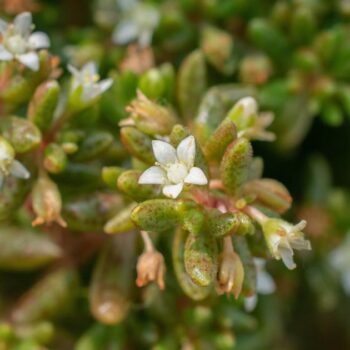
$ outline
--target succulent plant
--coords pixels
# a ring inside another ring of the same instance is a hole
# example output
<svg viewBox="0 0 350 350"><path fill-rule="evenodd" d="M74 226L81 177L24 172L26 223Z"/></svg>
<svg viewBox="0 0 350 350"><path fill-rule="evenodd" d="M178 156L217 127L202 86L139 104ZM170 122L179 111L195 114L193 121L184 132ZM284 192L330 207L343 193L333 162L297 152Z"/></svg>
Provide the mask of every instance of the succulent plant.
<svg viewBox="0 0 350 350"><path fill-rule="evenodd" d="M44 1L16 0L0 4L7 16L0 25L0 275L5 282L0 287L0 349L189 349L298 349L299 324L309 327L304 313L312 307L321 312L333 312L342 297L339 290L349 294L348 251L348 194L346 188L333 187L327 162L319 155L307 160L309 173L304 176L299 144L309 135L314 117L321 116L330 135L335 130L327 127L343 125L346 130L349 108L347 19L349 14L345 2L276 1L270 2L228 1L154 1L96 0L91 4L92 18L73 12L90 25L70 32L57 27L59 6L86 8L85 2L54 4ZM291 194L281 180L291 167L282 167L297 153L297 166L289 176L308 180L305 188L290 181ZM33 18L50 33L35 32L31 12L40 10ZM311 250L311 244L306 235L311 238L313 252L296 256L295 251ZM333 162L343 163L345 151L338 153ZM302 267L291 272L299 259ZM298 199L293 206L291 193Z"/></svg>

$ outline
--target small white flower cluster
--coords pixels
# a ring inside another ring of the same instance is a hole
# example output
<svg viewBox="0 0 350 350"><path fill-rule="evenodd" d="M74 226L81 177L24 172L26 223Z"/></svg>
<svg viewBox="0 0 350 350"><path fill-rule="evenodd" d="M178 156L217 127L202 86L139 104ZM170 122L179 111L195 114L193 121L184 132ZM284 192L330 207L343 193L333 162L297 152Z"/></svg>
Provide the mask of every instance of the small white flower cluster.
<svg viewBox="0 0 350 350"><path fill-rule="evenodd" d="M304 220L295 225L292 225L280 219L268 219L263 228L266 240L271 253L277 260L282 259L288 269L294 269L296 265L293 258L294 254L293 249L300 250L311 250L311 246L310 241L304 239L304 236L302 232L306 225L306 221Z"/></svg>
<svg viewBox="0 0 350 350"><path fill-rule="evenodd" d="M27 11L16 16L12 24L0 19L0 61L7 61L16 60L32 70L36 72L39 68L39 57L36 50L40 49L49 48L50 44L50 40L46 34L42 32L36 32L32 33L34 26L32 22L32 15Z"/></svg>
<svg viewBox="0 0 350 350"><path fill-rule="evenodd" d="M154 155L156 159L156 165L149 168L140 176L139 181L140 184L158 184L163 185L163 194L168 197L176 199L183 189L184 184L205 185L208 183L206 176L200 168L194 166L196 147L194 137L191 135L182 140L176 149L170 144L164 141L154 140L152 144Z"/></svg>
<svg viewBox="0 0 350 350"><path fill-rule="evenodd" d="M72 75L71 94L74 94L81 87L81 98L82 102L88 102L93 100L102 94L108 89L110 88L113 83L113 79L105 79L101 81L99 76L97 72L97 65L93 62L88 62L80 70L68 64L68 69Z"/></svg>
<svg viewBox="0 0 350 350"><path fill-rule="evenodd" d="M274 118L273 114L269 113L258 113L258 105L256 99L250 96L248 96L240 99L234 106L231 112L235 119L234 121L239 128L243 128L238 132L238 137L245 137L253 140L268 141L274 141L276 137L274 133L265 129L272 123Z"/></svg>
<svg viewBox="0 0 350 350"><path fill-rule="evenodd" d="M145 47L150 45L154 31L159 22L160 17L156 8L150 4L129 0L128 2L124 1L122 5L123 15L120 21L116 27L112 35L112 39L114 43L121 45L137 40L140 46Z"/></svg>

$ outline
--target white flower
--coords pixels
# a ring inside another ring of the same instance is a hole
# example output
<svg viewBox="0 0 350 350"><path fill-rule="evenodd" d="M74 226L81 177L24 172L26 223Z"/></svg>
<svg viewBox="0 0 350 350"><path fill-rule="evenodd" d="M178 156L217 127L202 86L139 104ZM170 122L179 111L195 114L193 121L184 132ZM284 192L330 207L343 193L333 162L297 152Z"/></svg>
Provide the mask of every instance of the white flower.
<svg viewBox="0 0 350 350"><path fill-rule="evenodd" d="M112 39L114 43L122 45L137 40L140 46L149 46L151 42L154 31L159 22L159 14L156 8L149 4L135 2L131 1L129 6L124 6L123 8L125 12L122 18L116 27L112 35Z"/></svg>
<svg viewBox="0 0 350 350"><path fill-rule="evenodd" d="M265 141L271 141L275 140L275 133L265 130L273 121L274 117L272 113L262 113L258 114L258 108L257 101L253 97L249 96L240 99L234 106L229 113L231 119L235 124L237 128L238 133L238 137L244 137L250 139Z"/></svg>
<svg viewBox="0 0 350 350"><path fill-rule="evenodd" d="M97 65L93 62L89 62L84 65L80 71L76 68L68 64L68 69L71 73L73 78L72 77L71 93L74 94L80 87L81 91L81 100L84 102L88 102L94 99L105 92L105 91L111 87L113 80L111 79L106 79L99 82L100 78L97 72Z"/></svg>
<svg viewBox="0 0 350 350"><path fill-rule="evenodd" d="M274 293L276 286L274 281L272 277L265 269L266 261L261 258L254 258L254 262L256 269L256 294L253 295L244 299L244 303L246 311L253 311L256 306L258 299L258 294L266 295Z"/></svg>
<svg viewBox="0 0 350 350"><path fill-rule="evenodd" d="M236 110L240 110L241 113L243 118L247 118L254 114L256 114L258 109L257 101L252 97L251 96L247 96L247 97L242 98L236 103L234 107Z"/></svg>
<svg viewBox="0 0 350 350"><path fill-rule="evenodd" d="M348 233L346 238L342 244L331 252L329 256L329 261L332 267L339 273L341 280L342 285L344 290L346 294L350 296L350 233Z"/></svg>
<svg viewBox="0 0 350 350"><path fill-rule="evenodd" d="M39 57L36 50L50 47L50 42L48 36L42 32L36 32L32 33L34 26L32 23L32 15L27 11L16 16L13 22L9 24L6 22L0 19L0 33L1 37L0 44L0 61L9 61L15 59L32 70L36 72L39 68Z"/></svg>
<svg viewBox="0 0 350 350"><path fill-rule="evenodd" d="M13 148L5 139L0 136L0 189L6 176L12 175L18 178L28 179L31 176L27 170L19 161L15 160L15 152Z"/></svg>
<svg viewBox="0 0 350 350"><path fill-rule="evenodd" d="M267 219L263 226L263 230L267 244L272 255L277 259L282 259L288 269L294 269L296 266L293 259L294 253L293 249L302 250L311 250L311 245L309 241L304 239L304 234L300 231L305 228L306 224L305 219L296 225L292 225L280 219Z"/></svg>
<svg viewBox="0 0 350 350"><path fill-rule="evenodd" d="M157 161L155 166L153 166L148 169L140 176L139 181L140 184L159 184L163 185L163 194L168 197L176 199L183 189L184 184L206 185L208 181L203 171L199 167L194 167L195 151L195 138L191 135L181 141L176 150L173 146L166 142L157 140L152 141L153 152Z"/></svg>

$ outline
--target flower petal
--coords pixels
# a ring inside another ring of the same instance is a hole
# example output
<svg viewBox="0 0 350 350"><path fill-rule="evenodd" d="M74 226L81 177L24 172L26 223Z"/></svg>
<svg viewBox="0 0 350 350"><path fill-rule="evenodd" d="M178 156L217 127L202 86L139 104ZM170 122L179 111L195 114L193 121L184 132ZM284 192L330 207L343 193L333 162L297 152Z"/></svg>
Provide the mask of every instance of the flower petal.
<svg viewBox="0 0 350 350"><path fill-rule="evenodd" d="M7 61L13 59L13 55L5 49L3 45L0 44L0 61Z"/></svg>
<svg viewBox="0 0 350 350"><path fill-rule="evenodd" d="M272 277L265 271L259 271L257 274L257 285L256 287L259 294L270 294L274 292L276 288L275 282L274 281Z"/></svg>
<svg viewBox="0 0 350 350"><path fill-rule="evenodd" d="M16 16L13 23L15 31L22 36L27 37L29 36L33 26L32 23L32 16L30 12L25 12Z"/></svg>
<svg viewBox="0 0 350 350"><path fill-rule="evenodd" d="M99 96L102 93L98 84L90 84L88 85L82 85L83 88L82 99L85 102L91 101L92 100ZM74 84L73 85L74 87ZM74 88L73 89L74 91Z"/></svg>
<svg viewBox="0 0 350 350"><path fill-rule="evenodd" d="M293 249L302 250L311 250L311 245L310 241L303 239L305 238L300 237L296 238L290 239L290 244Z"/></svg>
<svg viewBox="0 0 350 350"><path fill-rule="evenodd" d="M183 184L181 182L180 184L174 185L167 185L163 187L163 194L168 197L174 199L178 197L178 196L181 192L183 188Z"/></svg>
<svg viewBox="0 0 350 350"><path fill-rule="evenodd" d="M242 110L244 117L248 117L252 115L253 114L257 113L257 109L258 109L256 100L252 97L251 96L247 96L247 97L242 98L238 101L236 106L237 106L243 109Z"/></svg>
<svg viewBox="0 0 350 350"><path fill-rule="evenodd" d="M106 79L99 82L98 84L100 88L101 91L101 95L103 93L111 87L113 83L113 79L109 78L110 79Z"/></svg>
<svg viewBox="0 0 350 350"><path fill-rule="evenodd" d="M152 143L153 152L155 157L158 162L164 165L171 163L175 163L177 159L176 158L176 152L174 148L171 144L161 141L157 140L153 140Z"/></svg>
<svg viewBox="0 0 350 350"><path fill-rule="evenodd" d="M139 178L138 183L141 184L162 184L166 183L166 175L164 171L159 167L155 166L152 166L143 172Z"/></svg>
<svg viewBox="0 0 350 350"><path fill-rule="evenodd" d="M39 58L37 54L38 53L30 52L28 53L16 56L19 61L24 65L31 69L31 70L36 71L39 69Z"/></svg>
<svg viewBox="0 0 350 350"><path fill-rule="evenodd" d="M78 76L76 77L80 76L80 74L79 70L75 67L69 64L67 65L68 71L74 76Z"/></svg>
<svg viewBox="0 0 350 350"><path fill-rule="evenodd" d="M19 161L15 160L12 163L10 171L12 175L18 178L27 179L30 177L30 173L28 171Z"/></svg>
<svg viewBox="0 0 350 350"><path fill-rule="evenodd" d="M84 76L86 74L90 76L97 74L97 66L95 62L92 61L87 63L82 67L81 72Z"/></svg>
<svg viewBox="0 0 350 350"><path fill-rule="evenodd" d="M126 20L122 20L117 26L114 31L112 35L112 41L116 44L120 44L122 45L127 43L133 40L135 40L138 35L138 27L136 23L132 21Z"/></svg>
<svg viewBox="0 0 350 350"><path fill-rule="evenodd" d="M196 167L192 167L189 173L186 177L184 181L185 183L189 184L202 185L206 185L208 182L207 178L203 171L200 168Z"/></svg>
<svg viewBox="0 0 350 350"><path fill-rule="evenodd" d="M257 294L255 294L249 297L244 298L244 306L246 311L250 312L254 310L256 306L258 301L258 297Z"/></svg>
<svg viewBox="0 0 350 350"><path fill-rule="evenodd" d="M292 249L287 247L279 247L279 252L282 259L285 265L288 269L294 269L296 266L295 261L294 263L293 256L294 254Z"/></svg>
<svg viewBox="0 0 350 350"><path fill-rule="evenodd" d="M178 159L186 164L186 165L189 169L193 166L195 157L196 146L195 142L195 138L191 135L181 141L176 150Z"/></svg>
<svg viewBox="0 0 350 350"><path fill-rule="evenodd" d="M294 232L301 231L305 228L307 224L306 220L301 220L298 224L294 225L292 229L293 231Z"/></svg>
<svg viewBox="0 0 350 350"><path fill-rule="evenodd" d="M50 42L49 38L46 33L42 32L36 32L32 34L31 34L29 38L29 44L33 50L34 49L49 48L50 46Z"/></svg>

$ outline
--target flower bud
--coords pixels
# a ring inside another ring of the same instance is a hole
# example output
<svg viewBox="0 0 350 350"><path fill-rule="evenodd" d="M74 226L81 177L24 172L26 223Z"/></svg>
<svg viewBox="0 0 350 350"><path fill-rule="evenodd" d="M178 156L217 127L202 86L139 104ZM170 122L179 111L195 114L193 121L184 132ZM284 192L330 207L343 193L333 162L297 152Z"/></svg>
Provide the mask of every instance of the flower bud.
<svg viewBox="0 0 350 350"><path fill-rule="evenodd" d="M61 209L62 205L61 196L57 185L46 176L41 176L37 181L33 188L32 195L32 203L34 211L37 215L36 219L32 223L33 226L40 225L45 224L43 223L49 224L53 222L57 222L62 227L68 226L61 216Z"/></svg>
<svg viewBox="0 0 350 350"><path fill-rule="evenodd" d="M142 287L153 281L156 282L162 291L165 287L164 281L164 277L166 270L166 268L164 260L163 255L156 251L146 251L138 258L137 267L137 278L136 283L138 287Z"/></svg>
<svg viewBox="0 0 350 350"><path fill-rule="evenodd" d="M176 122L176 117L170 109L160 105L150 100L139 90L137 94L137 99L134 99L126 109L130 113L132 118L135 123L136 127L143 132L147 134L158 135L166 135L170 133L172 129Z"/></svg>
<svg viewBox="0 0 350 350"><path fill-rule="evenodd" d="M220 255L219 260L218 280L217 291L219 294L226 293L232 293L235 297L237 299L241 292L243 284L244 278L244 270L242 262L238 254L237 254L232 250L227 252L224 247L224 252ZM227 237L228 240L231 240L231 237Z"/></svg>

